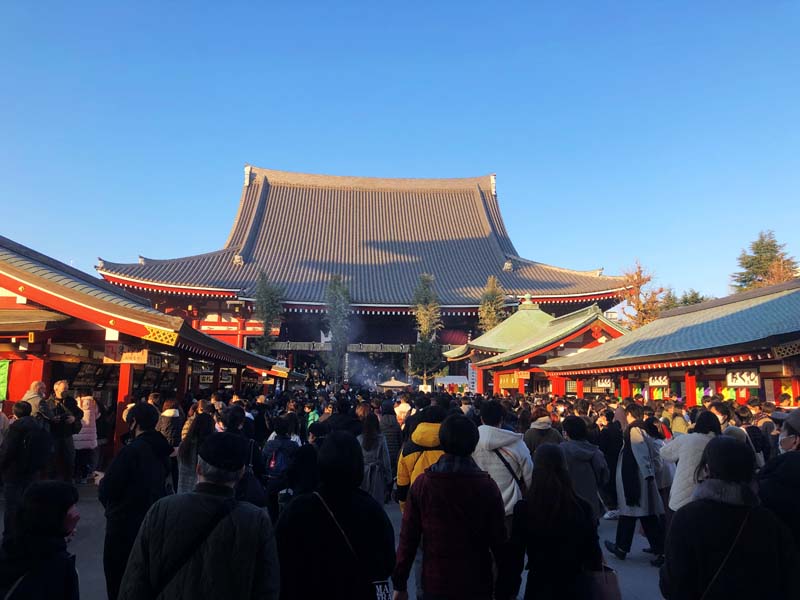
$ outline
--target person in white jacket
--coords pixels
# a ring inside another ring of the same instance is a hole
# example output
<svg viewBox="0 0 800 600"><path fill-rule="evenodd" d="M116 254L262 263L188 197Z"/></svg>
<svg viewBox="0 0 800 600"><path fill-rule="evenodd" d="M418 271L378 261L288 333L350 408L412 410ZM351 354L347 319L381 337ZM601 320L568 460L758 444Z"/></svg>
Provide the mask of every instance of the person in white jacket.
<svg viewBox="0 0 800 600"><path fill-rule="evenodd" d="M98 444L96 423L99 411L96 400L90 395L85 395L76 398L76 402L83 412L82 425L80 432L72 436L76 454L76 476L79 483L84 483L93 472L97 464L96 451Z"/></svg>
<svg viewBox="0 0 800 600"><path fill-rule="evenodd" d="M488 472L497 485L501 493L505 510L507 530L509 530L515 504L522 498L532 482L533 465L529 449L524 443L522 434L509 431L501 428L504 415L504 408L495 400L483 404L481 408L481 419L483 424L479 428L479 440L472 457L481 469Z"/></svg>
<svg viewBox="0 0 800 600"><path fill-rule="evenodd" d="M690 502L697 483L695 479L695 472L700 462L706 445L717 435L721 435L720 422L715 414L705 411L699 414L692 433L676 436L659 450L662 460L673 463L677 463L669 498L669 509L674 512Z"/></svg>

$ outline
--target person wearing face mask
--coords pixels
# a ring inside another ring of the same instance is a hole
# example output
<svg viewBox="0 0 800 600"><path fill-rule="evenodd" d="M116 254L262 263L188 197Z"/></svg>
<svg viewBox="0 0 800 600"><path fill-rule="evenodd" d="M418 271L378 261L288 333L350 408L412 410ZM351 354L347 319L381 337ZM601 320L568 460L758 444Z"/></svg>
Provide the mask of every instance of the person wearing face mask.
<svg viewBox="0 0 800 600"><path fill-rule="evenodd" d="M80 517L77 507L79 496L75 486L66 482L46 481L32 483L26 491L16 517L16 525L13 535L5 536L0 551L0 596L9 600L79 600L78 576L75 567L75 556L68 553L67 544L74 534Z"/></svg>
<svg viewBox="0 0 800 600"><path fill-rule="evenodd" d="M794 410L788 413L773 413L771 418L781 425L778 440L779 455L769 460L758 474L759 497L763 505L773 511L785 524L791 532L799 549L800 547L800 497L797 492L800 488L800 410Z"/></svg>
<svg viewBox="0 0 800 600"><path fill-rule="evenodd" d="M154 430L160 417L157 408L150 404L136 404L128 414L129 428L134 441L122 448L109 467L99 485L98 498L105 508L106 528L103 559L107 591L109 600L116 600L130 552L142 522L149 508L159 499L166 495L166 484L170 469L169 458L173 449L162 434Z"/></svg>

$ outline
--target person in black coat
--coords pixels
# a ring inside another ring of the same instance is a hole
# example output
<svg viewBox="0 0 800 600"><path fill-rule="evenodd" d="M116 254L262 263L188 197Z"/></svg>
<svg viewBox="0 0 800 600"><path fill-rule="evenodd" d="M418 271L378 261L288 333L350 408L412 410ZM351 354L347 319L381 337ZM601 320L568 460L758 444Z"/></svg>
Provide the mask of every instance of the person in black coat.
<svg viewBox="0 0 800 600"><path fill-rule="evenodd" d="M325 421L328 426L330 431L346 431L350 433L355 437L361 434L363 426L360 420L352 414L350 403L344 398L340 398L336 404L336 412Z"/></svg>
<svg viewBox="0 0 800 600"><path fill-rule="evenodd" d="M781 519L791 532L798 548L800 551L800 491L800 432L800 413L796 409L782 421L778 447L780 454L768 461L758 474L759 497L763 505L771 510Z"/></svg>
<svg viewBox="0 0 800 600"><path fill-rule="evenodd" d="M376 598L375 581L386 581L391 574L395 563L394 530L383 508L368 494L359 488L363 475L363 454L355 437L345 431L335 431L327 436L318 453L318 459L321 482L320 492L296 497L281 514L276 527L276 534L281 571L281 600L304 600L308 598L345 598L356 600ZM309 577L309 560L317 556L325 556L325 560L314 562L314 577Z"/></svg>
<svg viewBox="0 0 800 600"><path fill-rule="evenodd" d="M158 410L150 404L136 404L128 414L129 428L134 437L130 445L124 446L112 462L99 485L99 499L105 508L106 526L103 561L109 600L116 600L129 555L140 526L149 508L159 499L166 495L166 481L170 472L169 457L173 449L161 433L154 431L159 418Z"/></svg>
<svg viewBox="0 0 800 600"><path fill-rule="evenodd" d="M4 537L0 554L0 597L10 600L79 600L78 576L75 567L75 557L67 552L67 539L72 536L80 516L76 506L79 498L77 490L73 485L63 482L48 481L32 483L26 491L18 513L14 535Z"/></svg>
<svg viewBox="0 0 800 600"><path fill-rule="evenodd" d="M800 558L788 528L769 510L761 506L751 485L755 468L755 456L750 446L728 436L718 436L708 443L697 471L700 480L693 494L693 501L679 509L673 516L666 543L665 560L660 576L661 592L667 600L697 598L708 600L720 599L768 597L777 600L797 598L796 574L800 565ZM753 565L770 565L769 580L752 575Z"/></svg>
<svg viewBox="0 0 800 600"><path fill-rule="evenodd" d="M605 425L598 434L598 446L605 458L612 476L600 490L601 498L609 511L615 511L618 506L618 502L615 477L613 476L616 472L618 459L623 446L624 438L620 423L614 420L614 410L605 410L600 420Z"/></svg>

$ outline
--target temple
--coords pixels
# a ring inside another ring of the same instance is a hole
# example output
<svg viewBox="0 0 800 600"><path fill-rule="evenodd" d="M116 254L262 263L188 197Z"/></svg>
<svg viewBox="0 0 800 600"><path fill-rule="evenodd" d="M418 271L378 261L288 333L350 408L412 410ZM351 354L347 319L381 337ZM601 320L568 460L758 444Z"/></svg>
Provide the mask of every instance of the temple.
<svg viewBox="0 0 800 600"><path fill-rule="evenodd" d="M527 294L545 311L557 317L596 303L603 311L620 302L625 289L622 278L602 275L602 270L577 271L551 266L519 257L508 235L499 208L494 175L456 179L387 179L300 174L247 166L237 213L224 247L210 253L165 260L141 257L135 263L117 263L101 259L96 269L105 280L151 298L159 310L185 317L195 328L243 348L263 331L261 323L252 318L255 289L260 273L283 290L284 317L274 349L291 365L302 356L326 350L324 333L325 289L332 275L341 274L349 289L352 305L351 352L406 354L416 339L410 303L421 273L433 274L445 325L439 340L449 347L466 343L475 334L481 294L490 275L496 276L508 296L509 311Z"/></svg>

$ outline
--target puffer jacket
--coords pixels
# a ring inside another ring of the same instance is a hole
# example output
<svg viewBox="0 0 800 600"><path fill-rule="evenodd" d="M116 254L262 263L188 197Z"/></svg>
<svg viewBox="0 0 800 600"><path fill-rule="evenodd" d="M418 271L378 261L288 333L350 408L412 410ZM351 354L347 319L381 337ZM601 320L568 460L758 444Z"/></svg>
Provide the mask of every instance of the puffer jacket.
<svg viewBox="0 0 800 600"><path fill-rule="evenodd" d="M440 423L420 423L416 428L410 439L404 446L398 461L397 476L397 497L401 510L403 510L410 487L419 475L423 473L427 468L436 463L443 453L439 438Z"/></svg>
<svg viewBox="0 0 800 600"><path fill-rule="evenodd" d="M178 598L209 599L216 598L277 600L279 596L279 567L274 531L267 512L245 502L236 502L233 508L203 540L199 539L225 502L232 502L233 488L209 483L199 483L194 492L169 496L155 503L147 514L132 548L117 600L133 600ZM165 581L176 568L175 574L160 594L156 595L158 582ZM235 557L235 568L219 568L226 565L233 566L231 557ZM174 564L188 554L189 558L179 565Z"/></svg>
<svg viewBox="0 0 800 600"><path fill-rule="evenodd" d="M155 430L162 434L167 440L171 447L176 448L180 445L182 428L184 424L184 419L180 414L179 409L167 409L161 413Z"/></svg>
<svg viewBox="0 0 800 600"><path fill-rule="evenodd" d="M691 433L674 437L671 441L663 446L660 451L661 458L665 461L673 463L677 462L670 493L669 506L671 510L676 511L691 501L693 492L696 485L695 478L695 472L700 462L705 447L715 434Z"/></svg>
<svg viewBox="0 0 800 600"><path fill-rule="evenodd" d="M380 415L380 429L386 440L387 445L392 466L392 477L396 476L398 459L400 451L402 432L397 420L393 414Z"/></svg>
<svg viewBox="0 0 800 600"><path fill-rule="evenodd" d="M98 409L97 404L93 397L89 396L85 396L75 399L79 407L83 412L82 425L81 431L73 436L74 445L76 450L94 449L97 448L97 430L96 423L98 416Z"/></svg>
<svg viewBox="0 0 800 600"><path fill-rule="evenodd" d="M504 505L505 515L509 516L513 514L514 507L530 486L532 477L533 465L529 450L523 440L523 435L499 428L486 425L482 425L478 428L479 434L479 440L472 456L479 468L489 474L500 490ZM500 458L498 452L500 453L513 471L514 476ZM525 490L521 490L517 482L518 478L523 481Z"/></svg>

